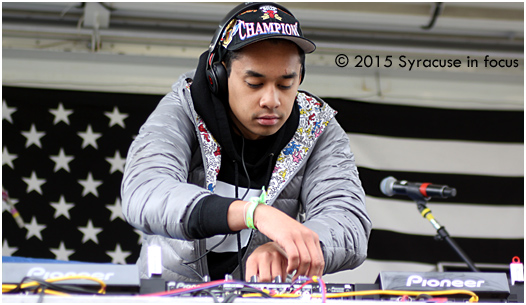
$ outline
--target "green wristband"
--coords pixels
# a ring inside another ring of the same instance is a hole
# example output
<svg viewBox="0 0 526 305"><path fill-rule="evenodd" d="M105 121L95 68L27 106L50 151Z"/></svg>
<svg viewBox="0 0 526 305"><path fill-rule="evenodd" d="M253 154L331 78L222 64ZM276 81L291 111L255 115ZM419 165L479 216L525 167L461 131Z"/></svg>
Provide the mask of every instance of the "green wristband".
<svg viewBox="0 0 526 305"><path fill-rule="evenodd" d="M253 197L249 199L250 203L246 212L245 218L247 227L251 229L257 229L254 224L254 213L257 206L261 204L265 204L266 196L266 192L264 187L263 186L262 193L259 198L257 197Z"/></svg>

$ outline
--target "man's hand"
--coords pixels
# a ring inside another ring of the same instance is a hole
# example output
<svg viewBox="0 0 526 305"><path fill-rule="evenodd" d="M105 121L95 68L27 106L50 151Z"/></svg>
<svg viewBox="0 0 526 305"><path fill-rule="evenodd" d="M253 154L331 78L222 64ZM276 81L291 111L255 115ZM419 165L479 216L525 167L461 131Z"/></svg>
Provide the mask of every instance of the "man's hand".
<svg viewBox="0 0 526 305"><path fill-rule="evenodd" d="M315 276L322 276L325 262L317 233L316 233L281 211L273 207L265 205L258 205L255 210L253 218L255 227L263 234L273 241L283 252L278 251L274 248L271 252L268 247L260 249L262 252L266 251L268 255L272 255L272 260L268 258L258 255L247 261L246 273L248 281L252 275L258 275L260 280L269 275L273 275L274 271L283 268L277 262L278 252L286 258L286 267L285 274L282 278L296 270L293 280L301 275L310 277ZM247 228L244 222L244 211L245 201L237 200L231 204L228 213L228 221L230 229L235 231ZM255 270L258 272L249 274L248 270ZM272 265L268 265L268 261L272 261ZM251 265L255 263L255 267Z"/></svg>
<svg viewBox="0 0 526 305"><path fill-rule="evenodd" d="M317 233L314 232L286 214L273 207L264 205L259 205L254 212L254 223L256 228L262 233L279 245L285 252L287 259L287 266L286 270L287 274L292 274L295 269L297 271L292 280L295 280L298 276L303 275L310 277L315 276L321 276L324 268L324 259Z"/></svg>
<svg viewBox="0 0 526 305"><path fill-rule="evenodd" d="M284 281L287 275L287 256L283 249L275 242L269 242L258 247L248 258L246 264L246 273L245 277L246 281L249 281L253 275L257 275L259 282L272 282L273 279L279 275Z"/></svg>

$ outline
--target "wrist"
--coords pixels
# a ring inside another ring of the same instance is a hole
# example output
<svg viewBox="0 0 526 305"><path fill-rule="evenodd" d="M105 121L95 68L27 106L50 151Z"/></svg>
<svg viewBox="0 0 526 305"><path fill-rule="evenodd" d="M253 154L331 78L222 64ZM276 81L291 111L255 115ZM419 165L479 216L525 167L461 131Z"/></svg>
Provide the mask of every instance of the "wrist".
<svg viewBox="0 0 526 305"><path fill-rule="evenodd" d="M263 188L260 197L254 197L250 198L250 202L246 207L245 221L248 228L257 230L257 228L255 225L254 220L255 210L261 205L266 205L266 192L264 186Z"/></svg>
<svg viewBox="0 0 526 305"><path fill-rule="evenodd" d="M259 204L254 211L253 217L254 227L259 230L259 225L257 224L261 224L264 220L263 220L267 209L272 208L272 207L265 205Z"/></svg>
<svg viewBox="0 0 526 305"><path fill-rule="evenodd" d="M244 213L244 209L247 203L249 203L250 202L239 200L235 200L230 206L228 212L228 224L231 230L234 231L239 231L247 228L246 223L244 219L245 218Z"/></svg>

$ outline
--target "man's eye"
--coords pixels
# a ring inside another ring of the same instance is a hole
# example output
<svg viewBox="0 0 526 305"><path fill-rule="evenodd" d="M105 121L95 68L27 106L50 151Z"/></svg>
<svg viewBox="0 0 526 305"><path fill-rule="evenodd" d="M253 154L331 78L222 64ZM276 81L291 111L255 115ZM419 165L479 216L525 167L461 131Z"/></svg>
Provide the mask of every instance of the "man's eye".
<svg viewBox="0 0 526 305"><path fill-rule="evenodd" d="M293 86L291 85L280 85L278 86L282 89L286 89L284 90L289 89Z"/></svg>
<svg viewBox="0 0 526 305"><path fill-rule="evenodd" d="M251 88L255 88L253 89L259 88L263 85L261 84L255 84L247 82L245 83Z"/></svg>

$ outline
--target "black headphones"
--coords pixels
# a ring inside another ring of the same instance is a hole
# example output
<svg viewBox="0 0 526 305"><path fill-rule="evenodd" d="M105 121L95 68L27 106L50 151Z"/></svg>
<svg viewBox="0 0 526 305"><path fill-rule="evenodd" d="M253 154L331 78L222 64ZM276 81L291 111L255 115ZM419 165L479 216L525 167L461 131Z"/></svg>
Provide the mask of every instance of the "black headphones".
<svg viewBox="0 0 526 305"><path fill-rule="evenodd" d="M223 54L219 51L220 41L223 35L223 33L228 24L238 15L244 11L256 8L256 9L265 4L274 6L293 16L293 15L289 10L278 4L274 3L262 3L246 2L237 6L229 12L221 22L218 29L217 29L209 47L208 58L207 57L206 71L209 87L213 94L220 96L226 95L228 86L228 78L226 69L222 63ZM304 64L302 61L300 85L302 83L305 75L305 69Z"/></svg>

